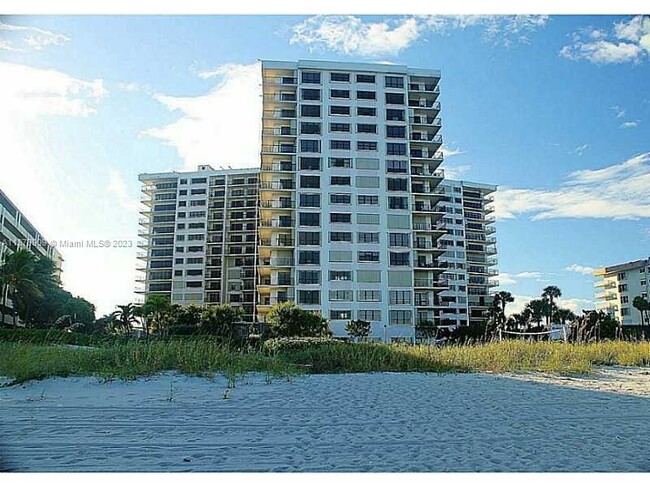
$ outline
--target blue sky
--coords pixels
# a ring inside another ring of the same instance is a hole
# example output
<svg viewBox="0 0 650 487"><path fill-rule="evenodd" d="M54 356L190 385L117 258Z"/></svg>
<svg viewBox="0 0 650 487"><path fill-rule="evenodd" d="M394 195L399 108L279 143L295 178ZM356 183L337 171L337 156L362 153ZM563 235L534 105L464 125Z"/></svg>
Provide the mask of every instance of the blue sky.
<svg viewBox="0 0 650 487"><path fill-rule="evenodd" d="M1 186L49 240L104 239L136 242L139 190L138 173L193 168L198 164L256 166L259 114L258 59L315 59L396 63L442 70L441 97L446 159L444 167L457 178L498 184L498 243L502 288L518 296L513 310L551 283L561 287L566 305L577 309L592 306L593 280L588 269L650 256L650 19L637 16L464 17L380 16L136 16L13 16L0 19L0 77L2 81L0 131L4 136L0 178ZM103 314L116 304L133 300L136 247L117 249L63 249L65 286L95 303Z"/></svg>

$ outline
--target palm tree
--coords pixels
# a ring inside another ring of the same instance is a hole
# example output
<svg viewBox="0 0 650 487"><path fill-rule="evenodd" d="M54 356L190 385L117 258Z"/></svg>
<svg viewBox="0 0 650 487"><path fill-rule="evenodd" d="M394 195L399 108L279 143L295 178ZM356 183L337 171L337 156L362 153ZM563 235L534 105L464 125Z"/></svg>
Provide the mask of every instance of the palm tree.
<svg viewBox="0 0 650 487"><path fill-rule="evenodd" d="M545 300L537 299L529 302L526 306L530 313L530 317L532 321L536 322L540 327L542 319L545 315L548 309L548 304Z"/></svg>
<svg viewBox="0 0 650 487"><path fill-rule="evenodd" d="M22 249L6 255L0 269L0 280L2 291L2 324L5 320L5 310L10 295L13 303L13 326L17 327L17 302L19 298L25 303L31 300L42 298L43 294L35 281L35 269L36 257L28 250Z"/></svg>
<svg viewBox="0 0 650 487"><path fill-rule="evenodd" d="M549 304L549 308L547 311L547 325L550 326L551 319L553 316L554 299L561 297L562 293L559 287L552 285L547 287L543 289L542 296L543 299L548 300Z"/></svg>
<svg viewBox="0 0 650 487"><path fill-rule="evenodd" d="M574 321L577 317L571 310L563 308L558 308L555 313L553 317L554 320L562 324L566 324L568 322Z"/></svg>
<svg viewBox="0 0 650 487"><path fill-rule="evenodd" d="M636 296L633 300L633 306L640 312L641 318L641 328L642 330L646 322L648 322L648 316L650 316L650 301L641 297L642 296Z"/></svg>
<svg viewBox="0 0 650 487"><path fill-rule="evenodd" d="M493 332L503 327L506 323L505 308L508 302L514 302L514 299L511 293L506 291L500 291L493 296L492 303L489 310L490 318L486 323L485 338L487 339L489 324L492 324Z"/></svg>
<svg viewBox="0 0 650 487"><path fill-rule="evenodd" d="M111 316L118 332L123 333L130 333L132 329L134 323L137 323L137 319L135 315L135 310L136 308L134 304L130 303L126 305L117 305L118 310L114 311Z"/></svg>

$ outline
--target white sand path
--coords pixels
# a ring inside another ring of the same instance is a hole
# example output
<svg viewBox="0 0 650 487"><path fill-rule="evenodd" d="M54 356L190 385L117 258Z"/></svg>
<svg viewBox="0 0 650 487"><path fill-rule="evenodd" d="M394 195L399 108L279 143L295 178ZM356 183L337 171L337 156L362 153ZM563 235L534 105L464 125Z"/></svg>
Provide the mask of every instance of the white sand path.
<svg viewBox="0 0 650 487"><path fill-rule="evenodd" d="M248 376L224 397L227 380L218 376L214 381L171 373L130 382L116 381L103 383L91 378L51 379L0 389L0 469L19 471L230 471L364 471L387 472L414 471L545 471L650 472L650 398L636 393L623 394L599 390L598 380L589 386L567 387L568 380L551 380L539 374L513 377L487 374L427 374L379 373L308 376L266 383L263 375ZM627 382L647 380L647 369L626 369Z"/></svg>

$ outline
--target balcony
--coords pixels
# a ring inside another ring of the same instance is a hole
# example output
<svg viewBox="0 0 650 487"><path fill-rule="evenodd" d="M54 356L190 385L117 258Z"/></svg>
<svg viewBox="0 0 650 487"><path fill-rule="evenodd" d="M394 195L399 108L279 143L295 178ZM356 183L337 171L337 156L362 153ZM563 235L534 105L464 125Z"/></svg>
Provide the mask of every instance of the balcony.
<svg viewBox="0 0 650 487"><path fill-rule="evenodd" d="M283 126L284 127L279 127L263 129L262 134L265 136L272 136L276 137L283 136L291 136L296 137L297 131L295 128Z"/></svg>
<svg viewBox="0 0 650 487"><path fill-rule="evenodd" d="M291 172L295 171L296 167L293 162L285 161L287 162L271 163L262 163L261 167L262 171L271 172Z"/></svg>
<svg viewBox="0 0 650 487"><path fill-rule="evenodd" d="M437 188L437 186L433 186L428 184L417 184L413 183L412 185L411 192L415 194L421 194L433 196L440 196L441 198L446 195L444 192Z"/></svg>
<svg viewBox="0 0 650 487"><path fill-rule="evenodd" d="M276 119L295 119L298 113L294 110L282 109L280 110L263 110L263 118Z"/></svg>
<svg viewBox="0 0 650 487"><path fill-rule="evenodd" d="M410 140L415 142L430 143L438 145L442 144L442 135L436 135L432 133L424 132L412 132L410 135Z"/></svg>
<svg viewBox="0 0 650 487"><path fill-rule="evenodd" d="M295 208L295 201L293 200L286 201L280 200L265 200L260 202L260 208L269 208L286 209L290 209Z"/></svg>
<svg viewBox="0 0 650 487"><path fill-rule="evenodd" d="M431 260L431 261L421 259L414 262L414 269L419 270L438 270L443 271L441 270L447 269L445 263L442 263Z"/></svg>
<svg viewBox="0 0 650 487"><path fill-rule="evenodd" d="M290 190L294 190L294 182L291 180L286 180L284 181L261 181L259 184L260 189L269 189Z"/></svg>
<svg viewBox="0 0 650 487"><path fill-rule="evenodd" d="M438 179L444 179L444 170L440 169L440 170L431 171L429 168L412 166L410 171L412 176L430 177Z"/></svg>
<svg viewBox="0 0 650 487"><path fill-rule="evenodd" d="M296 154L296 145L276 145L270 146L266 145L262 147L262 153L279 154Z"/></svg>
<svg viewBox="0 0 650 487"><path fill-rule="evenodd" d="M267 228L293 228L295 224L295 220L291 219L284 220L270 219L260 220L260 227Z"/></svg>
<svg viewBox="0 0 650 487"><path fill-rule="evenodd" d="M296 93L268 93L263 95L263 99L264 103L296 103L297 99Z"/></svg>
<svg viewBox="0 0 650 487"><path fill-rule="evenodd" d="M435 84L411 83L409 83L409 91L412 92L438 94L440 93L439 85Z"/></svg>
<svg viewBox="0 0 650 487"><path fill-rule="evenodd" d="M410 157L413 159L426 159L430 160L443 161L443 156L442 151L429 151L421 149L410 149Z"/></svg>
<svg viewBox="0 0 650 487"><path fill-rule="evenodd" d="M266 85L289 86L297 86L297 78L293 77L263 77L263 84Z"/></svg>
<svg viewBox="0 0 650 487"><path fill-rule="evenodd" d="M263 267L294 267L294 260L291 258L260 258L258 262L258 266Z"/></svg>
<svg viewBox="0 0 650 487"><path fill-rule="evenodd" d="M267 286L265 287L274 286L293 286L293 280L291 277L287 278L281 278L278 276L274 276L268 277L260 278L258 282L258 286Z"/></svg>
<svg viewBox="0 0 650 487"><path fill-rule="evenodd" d="M416 278L414 281L414 288L439 289L443 289L449 287L449 281L445 279L438 280L432 279L420 279Z"/></svg>
<svg viewBox="0 0 650 487"><path fill-rule="evenodd" d="M438 111L440 110L440 102L436 101L421 99L417 100L413 100L409 99L408 104L409 108L430 109Z"/></svg>
<svg viewBox="0 0 650 487"><path fill-rule="evenodd" d="M413 208L413 212L426 213L439 213L444 214L444 212L439 209L435 206L434 205L418 204L416 203Z"/></svg>
<svg viewBox="0 0 650 487"><path fill-rule="evenodd" d="M413 230L418 231L422 231L441 232L446 233L446 227L444 223L434 224L429 223L425 222L413 222Z"/></svg>
<svg viewBox="0 0 650 487"><path fill-rule="evenodd" d="M285 296L277 296L266 297L262 299L258 303L258 307L267 307L275 305L280 303L292 301L295 299L293 295L289 295Z"/></svg>
<svg viewBox="0 0 650 487"><path fill-rule="evenodd" d="M294 247L294 242L292 238L284 239L279 238L275 239L259 239L259 247Z"/></svg>

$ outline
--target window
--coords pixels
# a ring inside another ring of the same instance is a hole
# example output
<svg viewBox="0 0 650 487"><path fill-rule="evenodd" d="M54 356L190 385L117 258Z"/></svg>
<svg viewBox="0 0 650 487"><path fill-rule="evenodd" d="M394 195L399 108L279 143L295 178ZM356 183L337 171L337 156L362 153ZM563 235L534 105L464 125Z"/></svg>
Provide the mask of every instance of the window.
<svg viewBox="0 0 650 487"><path fill-rule="evenodd" d="M299 251L299 264L307 264L316 265L320 264L320 251Z"/></svg>
<svg viewBox="0 0 650 487"><path fill-rule="evenodd" d="M357 73L356 78L357 83L375 83L375 75L358 74Z"/></svg>
<svg viewBox="0 0 650 487"><path fill-rule="evenodd" d="M299 199L300 197L300 207L321 207L320 194L300 194Z"/></svg>
<svg viewBox="0 0 650 487"><path fill-rule="evenodd" d="M626 274L625 272L621 272L620 274L619 272L617 276L618 280L625 280L626 278Z"/></svg>
<svg viewBox="0 0 650 487"><path fill-rule="evenodd" d="M304 226L320 226L320 213L313 213L299 212L299 225Z"/></svg>
<svg viewBox="0 0 650 487"><path fill-rule="evenodd" d="M303 134L321 134L321 123L317 122L301 122L301 126L300 133Z"/></svg>
<svg viewBox="0 0 650 487"><path fill-rule="evenodd" d="M379 196L375 195L358 195L357 200L358 198L358 204L361 205L378 205Z"/></svg>
<svg viewBox="0 0 650 487"><path fill-rule="evenodd" d="M360 243L379 243L379 233L377 232L358 232L357 237L357 242Z"/></svg>
<svg viewBox="0 0 650 487"><path fill-rule="evenodd" d="M351 194L347 193L332 193L334 194L330 194L330 203L333 204L343 204L347 205L351 204Z"/></svg>
<svg viewBox="0 0 650 487"><path fill-rule="evenodd" d="M311 84L320 84L321 82L321 73L319 72L303 72L302 71L301 76L302 83Z"/></svg>
<svg viewBox="0 0 650 487"><path fill-rule="evenodd" d="M380 214L369 214L357 213L357 223L360 224L374 225L378 225L380 221ZM405 217L409 217L406 214ZM390 218L389 221L390 223Z"/></svg>
<svg viewBox="0 0 650 487"><path fill-rule="evenodd" d="M346 158L332 157L330 158L329 159L329 167L344 168L351 168L352 166L352 159L350 158Z"/></svg>
<svg viewBox="0 0 650 487"><path fill-rule="evenodd" d="M402 143L387 143L387 154L390 155L406 155L406 144Z"/></svg>
<svg viewBox="0 0 650 487"><path fill-rule="evenodd" d="M376 116L376 108L374 107L358 107L357 110L357 115L360 116Z"/></svg>
<svg viewBox="0 0 650 487"><path fill-rule="evenodd" d="M369 251L359 251L358 254L358 262L379 262L379 252Z"/></svg>
<svg viewBox="0 0 650 487"><path fill-rule="evenodd" d="M363 302L370 302L381 301L381 290L358 290L358 301Z"/></svg>
<svg viewBox="0 0 650 487"><path fill-rule="evenodd" d="M360 133L369 133L376 134L377 132L377 125L375 124L357 124L357 132Z"/></svg>
<svg viewBox="0 0 650 487"><path fill-rule="evenodd" d="M300 178L300 187L303 188L320 188L320 176L313 176L301 175Z"/></svg>
<svg viewBox="0 0 650 487"><path fill-rule="evenodd" d="M345 251L339 250L329 250L329 263L338 262L343 262L347 263L352 262L352 251L346 250Z"/></svg>
<svg viewBox="0 0 650 487"><path fill-rule="evenodd" d="M330 76L330 80L334 82L348 82L350 81L350 77L349 73L331 73Z"/></svg>
<svg viewBox="0 0 650 487"><path fill-rule="evenodd" d="M202 264L203 262L203 258L201 257L197 257L199 258L188 258L187 260L187 264ZM180 259L181 261L183 260L181 259Z"/></svg>
<svg viewBox="0 0 650 487"><path fill-rule="evenodd" d="M404 88L404 81L403 77L399 76L385 76L385 86L388 88Z"/></svg>
<svg viewBox="0 0 650 487"><path fill-rule="evenodd" d="M299 304L311 304L316 305L320 304L320 290L312 291L298 290L298 300Z"/></svg>
<svg viewBox="0 0 650 487"><path fill-rule="evenodd" d="M350 107L348 106L337 106L334 105L330 106L330 114L333 115L350 115Z"/></svg>
<svg viewBox="0 0 650 487"><path fill-rule="evenodd" d="M408 185L408 180L400 178L387 178L387 191L407 191Z"/></svg>
<svg viewBox="0 0 650 487"><path fill-rule="evenodd" d="M340 132L349 133L350 131L350 124L348 123L330 123L330 132Z"/></svg>
<svg viewBox="0 0 650 487"><path fill-rule="evenodd" d="M304 245L321 245L321 236L320 232L298 232L299 240L299 245L303 246Z"/></svg>
<svg viewBox="0 0 650 487"><path fill-rule="evenodd" d="M620 284L618 287L618 291L621 292L627 292L628 288L627 284Z"/></svg>
<svg viewBox="0 0 650 487"><path fill-rule="evenodd" d="M191 282L186 282L186 287L189 288L199 288L203 286L203 282L201 281L189 281Z"/></svg>
<svg viewBox="0 0 650 487"><path fill-rule="evenodd" d="M357 169L368 170L379 170L379 158L364 158L358 157L360 158L356 158L356 165ZM377 183L377 187L379 187Z"/></svg>
<svg viewBox="0 0 650 487"><path fill-rule="evenodd" d="M365 321L381 321L381 310L358 310L357 315L357 319Z"/></svg>
<svg viewBox="0 0 650 487"><path fill-rule="evenodd" d="M198 188L196 189L192 189L191 191L191 195L205 195L207 190L204 188Z"/></svg>
<svg viewBox="0 0 650 487"><path fill-rule="evenodd" d="M321 116L321 109L320 105L301 105L301 116L306 117L316 117L320 118Z"/></svg>
<svg viewBox="0 0 650 487"><path fill-rule="evenodd" d="M335 186L335 185L346 186L350 186L350 177L338 176L331 176L331 180L330 185Z"/></svg>
<svg viewBox="0 0 650 487"><path fill-rule="evenodd" d="M349 320L352 318L352 314L351 310L330 310L330 319L333 320Z"/></svg>
<svg viewBox="0 0 650 487"><path fill-rule="evenodd" d="M356 176L356 186L359 188L379 188L380 180L379 182L379 177L373 176Z"/></svg>
<svg viewBox="0 0 650 487"><path fill-rule="evenodd" d="M320 141L318 140L312 140L308 139L306 140L301 140L300 143L300 148L301 152L309 152L316 153L320 152Z"/></svg>
<svg viewBox="0 0 650 487"><path fill-rule="evenodd" d="M350 232L330 232L330 242L347 242L351 243L352 241L352 233Z"/></svg>
<svg viewBox="0 0 650 487"><path fill-rule="evenodd" d="M404 110L400 109L387 109L386 112L386 119L389 121L405 121L405 114Z"/></svg>
<svg viewBox="0 0 650 487"><path fill-rule="evenodd" d="M205 222L192 222L194 223L189 223L188 226L189 229L194 229L205 228Z"/></svg>
<svg viewBox="0 0 650 487"><path fill-rule="evenodd" d="M393 252L389 252L389 261L391 266L408 266L410 261L408 252L401 253Z"/></svg>
<svg viewBox="0 0 650 487"><path fill-rule="evenodd" d="M190 202L190 206L192 207L197 206L205 206L206 204L206 200L191 200Z"/></svg>
<svg viewBox="0 0 650 487"><path fill-rule="evenodd" d="M187 179L181 179L180 182L180 184L187 184Z"/></svg>
<svg viewBox="0 0 650 487"><path fill-rule="evenodd" d="M349 213L330 213L330 222L333 223L351 223L351 214Z"/></svg>
<svg viewBox="0 0 650 487"><path fill-rule="evenodd" d="M186 275L189 276L199 276L203 275L203 270L201 269L190 269L186 270Z"/></svg>
<svg viewBox="0 0 650 487"><path fill-rule="evenodd" d="M408 162L403 160L386 160L387 173L408 173Z"/></svg>
<svg viewBox="0 0 650 487"><path fill-rule="evenodd" d="M176 258L174 261L175 264L183 264L184 260L183 258Z"/></svg>
<svg viewBox="0 0 650 487"><path fill-rule="evenodd" d="M330 98L339 98L348 99L350 98L350 94L349 90L343 90L333 89L331 90L330 91Z"/></svg>
<svg viewBox="0 0 650 487"><path fill-rule="evenodd" d="M357 141L357 150L362 151L360 150L371 151L376 151L377 149L377 142L359 141Z"/></svg>
<svg viewBox="0 0 650 487"><path fill-rule="evenodd" d="M177 229L182 230L180 229L185 229L185 224L183 223L178 223L177 225Z"/></svg>
<svg viewBox="0 0 650 487"><path fill-rule="evenodd" d="M192 178L191 180L191 184L206 184L207 182L207 178Z"/></svg>
<svg viewBox="0 0 650 487"><path fill-rule="evenodd" d="M374 91L357 91L357 99L374 100L376 99L376 92Z"/></svg>
<svg viewBox="0 0 650 487"><path fill-rule="evenodd" d="M402 291L391 290L389 293L389 300L390 304L402 304L411 305L411 291Z"/></svg>
<svg viewBox="0 0 650 487"><path fill-rule="evenodd" d="M298 284L320 284L321 271L305 270L299 270L298 273Z"/></svg>
<svg viewBox="0 0 650 487"><path fill-rule="evenodd" d="M410 234L406 233L389 233L389 246L394 247L410 247Z"/></svg>
<svg viewBox="0 0 650 487"><path fill-rule="evenodd" d="M412 314L411 310L389 310L390 320L390 325L398 326L401 325L408 325L412 324Z"/></svg>
<svg viewBox="0 0 650 487"><path fill-rule="evenodd" d="M352 279L352 272L350 271L340 271L336 270L338 271L330 271L329 274L329 280L332 281L351 281Z"/></svg>
<svg viewBox="0 0 650 487"><path fill-rule="evenodd" d="M188 241L199 241L204 240L205 236L202 234L191 234L193 235L188 235Z"/></svg>
<svg viewBox="0 0 650 487"><path fill-rule="evenodd" d="M385 96L386 100L386 104L403 105L404 105L404 95L400 93L399 94L395 93L386 93ZM313 91L317 91L319 90L315 90Z"/></svg>
<svg viewBox="0 0 650 487"><path fill-rule="evenodd" d="M350 150L350 141L342 140L330 140L330 149L333 150Z"/></svg>
<svg viewBox="0 0 650 487"><path fill-rule="evenodd" d="M321 168L321 158L313 157L300 157L300 170L310 170L319 171Z"/></svg>
<svg viewBox="0 0 650 487"><path fill-rule="evenodd" d="M402 139L406 138L406 128L403 126L391 126L389 125L385 127L387 132L386 135L388 138L398 138Z"/></svg>
<svg viewBox="0 0 650 487"><path fill-rule="evenodd" d="M329 301L353 301L353 291L349 290L330 290L329 295Z"/></svg>
<svg viewBox="0 0 650 487"><path fill-rule="evenodd" d="M624 308L621 308L621 316L630 316L630 309L626 307L622 307Z"/></svg>
<svg viewBox="0 0 650 487"><path fill-rule="evenodd" d="M629 302L629 297L627 296L621 296L621 304L628 304Z"/></svg>
<svg viewBox="0 0 650 487"><path fill-rule="evenodd" d="M308 89L304 88L300 90L302 95L302 100L316 101L320 101L321 97L320 96L320 89Z"/></svg>

